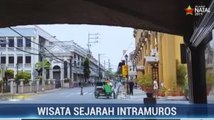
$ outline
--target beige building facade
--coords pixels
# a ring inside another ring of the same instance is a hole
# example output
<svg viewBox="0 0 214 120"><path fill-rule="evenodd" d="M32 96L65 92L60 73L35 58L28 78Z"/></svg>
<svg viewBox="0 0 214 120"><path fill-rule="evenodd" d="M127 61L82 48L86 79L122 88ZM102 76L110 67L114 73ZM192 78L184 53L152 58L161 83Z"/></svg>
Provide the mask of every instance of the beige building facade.
<svg viewBox="0 0 214 120"><path fill-rule="evenodd" d="M177 88L176 75L176 71L177 65L182 63L181 62L180 55L181 55L180 48L180 44L184 43L183 42L183 37L169 34L144 30L139 29L135 29L134 31L135 43L136 48L135 51L135 63L137 72L137 76L138 78L144 75L149 74L152 76L152 79L157 79L159 86L161 83L169 90L175 89Z"/></svg>

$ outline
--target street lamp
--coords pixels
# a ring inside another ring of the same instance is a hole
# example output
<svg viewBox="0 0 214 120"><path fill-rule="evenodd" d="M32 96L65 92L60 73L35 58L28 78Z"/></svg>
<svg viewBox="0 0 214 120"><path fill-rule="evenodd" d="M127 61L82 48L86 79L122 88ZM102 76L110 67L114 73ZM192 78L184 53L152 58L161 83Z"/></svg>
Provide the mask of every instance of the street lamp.
<svg viewBox="0 0 214 120"><path fill-rule="evenodd" d="M17 70L16 77L16 92L18 95L18 90L19 82L18 73L19 65L17 61L16 68L16 72Z"/></svg>
<svg viewBox="0 0 214 120"><path fill-rule="evenodd" d="M126 81L127 87L127 91L126 91L128 95L128 55L126 53L125 57L127 69L127 77L126 75L127 79L127 83Z"/></svg>

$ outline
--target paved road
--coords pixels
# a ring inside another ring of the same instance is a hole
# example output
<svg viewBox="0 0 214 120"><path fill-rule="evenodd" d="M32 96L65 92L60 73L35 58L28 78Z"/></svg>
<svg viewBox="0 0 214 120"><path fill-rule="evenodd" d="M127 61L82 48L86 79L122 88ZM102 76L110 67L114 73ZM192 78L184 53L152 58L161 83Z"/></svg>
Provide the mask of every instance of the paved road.
<svg viewBox="0 0 214 120"><path fill-rule="evenodd" d="M147 97L146 96L145 93L144 93L140 90L135 89L134 92L134 96L127 96L121 95L116 99L108 99L105 97L101 97L98 99L97 100L94 96L94 87L84 87L83 92L85 94L81 95L80 94L80 88L67 88L59 89L48 91L42 92L44 93L31 94L19 97L7 99L5 100L0 100L0 103L143 103L143 98ZM157 99L157 103L170 103L175 104L173 103L182 104L186 104L190 103L183 98L185 97L179 97L175 99L173 97L173 99L169 97L167 98L161 98Z"/></svg>
<svg viewBox="0 0 214 120"><path fill-rule="evenodd" d="M99 97L99 99L96 99L94 96L94 87L84 87L83 91L83 95L80 95L80 88L66 88L49 91L47 91L43 93L33 94L27 95L27 97L11 98L12 99L2 100L1 99L0 103L132 103L132 101L123 100L119 99L108 99L105 97Z"/></svg>

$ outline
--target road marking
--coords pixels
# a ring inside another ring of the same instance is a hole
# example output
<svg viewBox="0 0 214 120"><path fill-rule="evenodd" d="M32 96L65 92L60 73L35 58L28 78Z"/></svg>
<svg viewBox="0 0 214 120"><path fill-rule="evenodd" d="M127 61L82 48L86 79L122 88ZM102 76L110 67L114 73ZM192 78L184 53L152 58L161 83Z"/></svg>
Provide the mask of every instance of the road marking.
<svg viewBox="0 0 214 120"><path fill-rule="evenodd" d="M20 99L19 99L9 99L9 101L15 101L13 102L20 101Z"/></svg>

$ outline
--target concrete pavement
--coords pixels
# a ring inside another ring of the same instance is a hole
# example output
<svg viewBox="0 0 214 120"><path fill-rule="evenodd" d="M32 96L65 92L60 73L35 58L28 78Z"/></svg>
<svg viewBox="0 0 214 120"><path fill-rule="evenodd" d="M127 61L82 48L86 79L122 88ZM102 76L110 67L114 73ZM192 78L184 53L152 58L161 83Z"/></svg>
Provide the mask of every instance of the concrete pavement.
<svg viewBox="0 0 214 120"><path fill-rule="evenodd" d="M132 95L125 95L127 94L123 91L118 97L118 99L129 100L142 101L143 103L143 99L147 97L145 92L143 91L139 88L135 88L134 90L134 94ZM174 103L176 103L179 104L177 103L182 104L187 104L190 102L186 100L184 96L170 96L160 97L159 95L157 99L156 97L157 103L163 104L168 103L176 104Z"/></svg>

